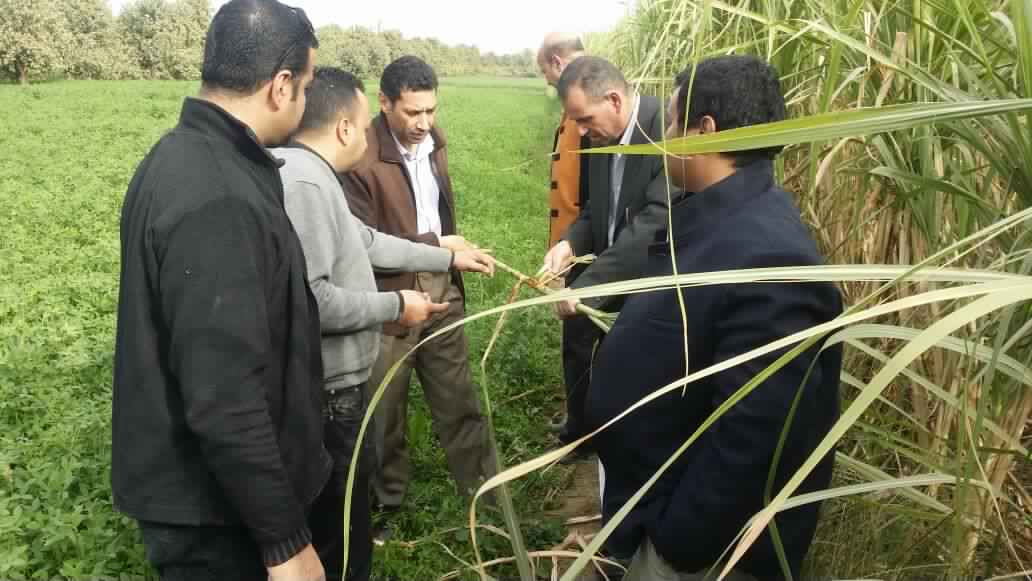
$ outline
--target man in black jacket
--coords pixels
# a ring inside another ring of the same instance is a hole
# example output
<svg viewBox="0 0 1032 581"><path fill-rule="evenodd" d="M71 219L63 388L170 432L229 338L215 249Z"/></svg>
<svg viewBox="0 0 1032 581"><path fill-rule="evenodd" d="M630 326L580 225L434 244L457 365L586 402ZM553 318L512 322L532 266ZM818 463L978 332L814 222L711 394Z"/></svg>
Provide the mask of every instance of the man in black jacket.
<svg viewBox="0 0 1032 581"><path fill-rule="evenodd" d="M163 137L140 164L126 194L121 217L121 271L113 394L112 479L115 508L138 520L149 559L164 580L322 579L323 571L306 525L306 511L327 480L330 462L322 443L322 371L318 309L308 286L303 252L284 209L278 162L265 147L284 142L301 120L318 42L305 13L272 0L232 0L217 12L206 36L200 98L186 98L178 125Z"/></svg>
<svg viewBox="0 0 1032 581"><path fill-rule="evenodd" d="M596 260L578 273L569 286L578 288L640 277L646 261L648 246L657 230L667 223L667 185L661 158L654 156L629 156L605 154L591 154L587 156L586 179L581 180L585 203L576 219L544 258L545 267L554 272L562 271L571 256L596 254ZM662 140L664 129L660 101L655 98L636 94L618 69L604 58L582 56L566 64L556 86L567 118L575 122L582 136L586 136L593 146L639 144ZM586 317L576 316L576 299L559 303L560 314L565 317L563 338L564 372L567 394L567 421L559 440L568 442L584 435L583 406L589 382L590 363L600 332ZM597 298L590 306L619 310L620 298Z"/></svg>
<svg viewBox="0 0 1032 581"><path fill-rule="evenodd" d="M826 434L837 417L841 350L835 346L820 353L816 345L770 376L703 433L662 476L610 537L609 545L636 552L625 581L661 579L700 580L751 516L763 508L766 489L776 494ZM590 426L598 427L648 394L685 376L686 366L692 373L836 317L842 311L840 294L832 283L759 283L734 286L705 286L682 289L685 320L675 290L631 296L597 354L587 408ZM790 195L775 183L772 160L779 149L668 158L670 179L684 191L671 206L673 231L660 233L651 249L647 276L671 275L674 259L680 274L765 267L818 265L824 262ZM694 382L645 406L598 435L597 447L607 475L603 513L610 518L727 398L784 353L783 349ZM668 138L709 133L784 119L785 105L775 70L755 57L731 56L701 61L691 82L690 69L681 75L672 102ZM813 504L780 513L775 520L788 565L796 579L814 533L819 505ZM781 578L783 574L771 535L766 531L739 563L732 579ZM831 478L831 455L804 481L800 494L828 487ZM790 426L779 458L775 451L786 424ZM687 328L687 355L683 334Z"/></svg>

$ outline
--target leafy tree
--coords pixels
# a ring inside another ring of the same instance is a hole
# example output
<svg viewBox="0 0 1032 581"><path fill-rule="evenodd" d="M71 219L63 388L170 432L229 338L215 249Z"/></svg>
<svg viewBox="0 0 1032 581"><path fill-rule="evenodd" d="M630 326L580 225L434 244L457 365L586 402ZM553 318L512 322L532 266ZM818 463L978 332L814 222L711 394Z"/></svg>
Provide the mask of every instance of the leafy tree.
<svg viewBox="0 0 1032 581"><path fill-rule="evenodd" d="M383 70L393 59L391 49L384 37L381 33L374 33L370 32L366 49L368 55L370 70L368 76L379 77Z"/></svg>
<svg viewBox="0 0 1032 581"><path fill-rule="evenodd" d="M197 79L199 75L206 31L211 18L210 0L132 0L116 18L112 14L107 0L0 0L0 78L16 79L23 83L32 79L57 77L64 74L72 78L101 79L149 78L156 79ZM376 78L391 61L405 54L414 54L430 62L441 76L483 74L533 76L538 75L533 53L529 50L517 55L482 54L474 45L449 46L434 38L404 38L398 30L375 31L356 26L349 28L329 24L316 30L320 41L319 64L338 66L366 79Z"/></svg>
<svg viewBox="0 0 1032 581"><path fill-rule="evenodd" d="M388 63L396 59L404 54L404 40L400 31L394 30L386 30L379 33L387 47L389 55Z"/></svg>
<svg viewBox="0 0 1032 581"><path fill-rule="evenodd" d="M115 79L134 78L140 76L140 71L131 60L128 49L120 34L107 0L60 0L67 30L70 36L69 42L64 48L65 53L66 71L69 77L84 79Z"/></svg>
<svg viewBox="0 0 1032 581"><path fill-rule="evenodd" d="M164 0L138 0L124 6L118 18L119 29L131 53L131 57L146 76L158 76L154 73L160 68L162 59L161 54L162 50L158 40L166 10L166 4Z"/></svg>
<svg viewBox="0 0 1032 581"><path fill-rule="evenodd" d="M320 27L316 30L316 34L319 41L319 48L317 52L317 66L330 66L341 67L337 53L344 42L345 30L338 25L333 24Z"/></svg>
<svg viewBox="0 0 1032 581"><path fill-rule="evenodd" d="M199 77L205 35L211 16L207 0L180 0L173 2L162 0L137 0L124 8L118 19L120 29L137 65L147 77L161 79L195 79Z"/></svg>
<svg viewBox="0 0 1032 581"><path fill-rule="evenodd" d="M69 37L59 0L0 0L0 50L0 75L6 78L15 79L22 84L27 84L31 78L47 78L59 74L64 68L63 48Z"/></svg>
<svg viewBox="0 0 1032 581"><path fill-rule="evenodd" d="M366 78L377 77L392 59L391 48L383 35L365 28L356 26L343 31L336 49L336 59L338 66L353 73L357 76Z"/></svg>
<svg viewBox="0 0 1032 581"><path fill-rule="evenodd" d="M206 32L213 16L211 10L209 0L178 0L169 6L171 19L163 31L163 37L169 59L166 64L166 68L172 78L183 79L198 79L200 75Z"/></svg>

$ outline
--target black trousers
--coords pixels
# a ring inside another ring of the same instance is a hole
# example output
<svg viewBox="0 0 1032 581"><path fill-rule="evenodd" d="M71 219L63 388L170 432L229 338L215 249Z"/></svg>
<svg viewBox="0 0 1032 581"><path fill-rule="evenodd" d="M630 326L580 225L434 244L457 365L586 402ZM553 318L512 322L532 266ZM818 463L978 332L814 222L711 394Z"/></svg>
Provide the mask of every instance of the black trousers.
<svg viewBox="0 0 1032 581"><path fill-rule="evenodd" d="M162 581L266 581L268 577L259 548L246 529L240 527L218 526L185 526L141 521L139 524L148 560L158 572Z"/></svg>
<svg viewBox="0 0 1032 581"><path fill-rule="evenodd" d="M586 427L584 418L586 399L591 379L591 366L596 345L602 337L602 331L584 315L563 320L562 333L562 362L566 396L567 419L566 427L559 436L562 441L569 442L585 434Z"/></svg>
<svg viewBox="0 0 1032 581"><path fill-rule="evenodd" d="M324 444L333 460L333 468L328 483L314 503L308 518L308 524L313 536L313 544L325 569L327 581L366 581L370 578L372 557L371 505L369 485L372 465L372 428L367 432L359 462L352 498L349 530L344 534L344 497L348 473L362 418L366 409L363 384L327 391ZM342 577L344 542L348 543L349 561L347 575Z"/></svg>

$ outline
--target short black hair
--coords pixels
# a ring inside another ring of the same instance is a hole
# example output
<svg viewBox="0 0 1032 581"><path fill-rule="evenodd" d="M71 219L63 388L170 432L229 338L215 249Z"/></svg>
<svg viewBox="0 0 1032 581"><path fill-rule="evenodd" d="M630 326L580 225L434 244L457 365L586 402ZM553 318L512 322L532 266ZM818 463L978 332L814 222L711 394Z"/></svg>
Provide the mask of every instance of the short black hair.
<svg viewBox="0 0 1032 581"><path fill-rule="evenodd" d="M438 78L433 68L421 58L411 55L407 55L399 58L390 63L384 70L380 82L380 90L392 103L398 99L404 91L436 91L438 87Z"/></svg>
<svg viewBox="0 0 1032 581"><path fill-rule="evenodd" d="M607 91L615 89L625 93L628 89L628 84L623 74L617 67L607 60L596 56L582 56L569 63L564 69L557 84L557 90L561 99L565 99L572 87L579 86L585 95L598 99L604 97Z"/></svg>
<svg viewBox="0 0 1032 581"><path fill-rule="evenodd" d="M719 131L779 121L786 119L786 106L777 71L770 63L758 57L749 55L728 55L703 60L695 66L690 65L678 75L675 81L677 96L674 121L679 127L697 128L705 115L713 118ZM774 159L784 148L776 147L726 153L735 160L736 167L742 167L759 159Z"/></svg>
<svg viewBox="0 0 1032 581"><path fill-rule="evenodd" d="M313 80L307 89L305 110L297 132L322 128L337 121L344 112L352 111L358 100L358 93L365 90L363 82L349 72L335 67L318 67L315 71Z"/></svg>
<svg viewBox="0 0 1032 581"><path fill-rule="evenodd" d="M206 36L202 69L202 82L205 89L230 91L235 93L252 94L282 70L288 70L299 78L307 68L309 61L309 49L319 47L313 26L303 10L285 5L275 0L231 0L220 8L212 20Z"/></svg>

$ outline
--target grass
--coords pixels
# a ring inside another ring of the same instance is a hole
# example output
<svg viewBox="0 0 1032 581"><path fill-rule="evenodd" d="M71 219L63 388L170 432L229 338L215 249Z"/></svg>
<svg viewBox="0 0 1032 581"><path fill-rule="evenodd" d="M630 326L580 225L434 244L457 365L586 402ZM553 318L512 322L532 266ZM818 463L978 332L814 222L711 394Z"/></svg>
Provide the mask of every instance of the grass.
<svg viewBox="0 0 1032 581"><path fill-rule="evenodd" d="M0 434L0 578L79 578L126 575L151 577L133 521L112 511L110 499L110 391L119 261L118 222L122 198L136 164L163 133L175 124L183 97L197 91L195 82L78 82L0 87L1 125L0 195L6 202L0 212L0 425L6 427ZM539 79L446 78L440 91L440 125L447 131L461 233L521 270L535 272L546 249L547 215L547 154L558 109ZM551 445L545 425L557 408L560 390L558 326L546 308L519 311L512 317L489 368L499 444L507 465L530 458ZM438 533L466 522L466 507L454 491L419 391L414 390L411 431L414 483L393 540L376 553L375 575L410 579L434 578L460 566L438 542L468 561L471 556L467 531ZM558 520L542 517L549 491L559 485L565 471L558 470L521 481L512 488L530 546L549 547L562 539ZM468 308L472 313L505 301L514 280L502 272L493 279L467 276ZM493 320L483 320L468 327L473 359L478 362L493 330ZM507 556L508 542L487 533L486 558Z"/></svg>

